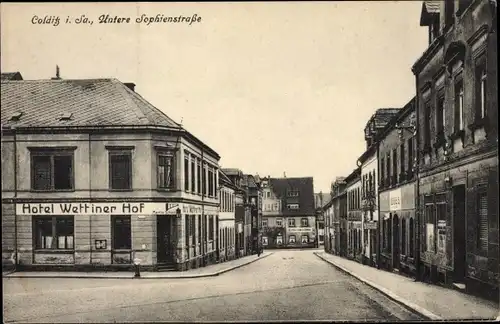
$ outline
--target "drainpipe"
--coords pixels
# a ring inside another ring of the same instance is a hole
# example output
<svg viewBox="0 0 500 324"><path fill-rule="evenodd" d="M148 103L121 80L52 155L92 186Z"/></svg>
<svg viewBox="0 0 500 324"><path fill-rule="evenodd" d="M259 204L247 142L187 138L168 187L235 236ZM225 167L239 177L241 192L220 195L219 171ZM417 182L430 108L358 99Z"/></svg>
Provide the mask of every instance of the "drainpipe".
<svg viewBox="0 0 500 324"><path fill-rule="evenodd" d="M202 257L202 265L205 266L206 264L205 246L206 232L203 227L202 224L205 222L204 205L206 187L206 183L203 183L203 177L204 175L207 182L208 180L205 173L204 164L204 151L202 147L201 154L201 164L202 176L202 180L201 182L203 187L201 191L202 197L202 205L201 224L198 225L201 226L202 231L201 232L202 234L200 238L200 245Z"/></svg>
<svg viewBox="0 0 500 324"><path fill-rule="evenodd" d="M15 247L14 256L14 270L17 271L18 261L18 237L17 214L17 205L18 187L18 183L17 178L18 172L17 141L17 137L16 130L15 126L12 126L14 145L14 197L13 201L14 205L14 218L15 236L14 249Z"/></svg>

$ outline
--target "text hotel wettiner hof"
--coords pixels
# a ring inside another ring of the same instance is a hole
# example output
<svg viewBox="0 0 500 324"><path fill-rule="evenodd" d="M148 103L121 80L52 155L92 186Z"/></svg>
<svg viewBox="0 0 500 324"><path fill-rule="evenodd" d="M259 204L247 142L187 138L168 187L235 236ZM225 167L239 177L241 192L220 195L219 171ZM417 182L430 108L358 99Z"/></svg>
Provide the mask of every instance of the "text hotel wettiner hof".
<svg viewBox="0 0 500 324"><path fill-rule="evenodd" d="M168 23L181 23L191 25L194 23L201 23L202 17L197 14L193 14L189 16L182 15L174 16L168 16L164 14L149 15L143 14L134 19L130 17L122 16L115 16L107 14L103 14L97 17L97 24L129 24L133 23L146 25ZM65 19L58 16L50 15L33 15L31 22L34 25L51 25L55 27L60 25L61 23L70 24L79 24L94 25L94 19L83 14L75 17L67 16Z"/></svg>

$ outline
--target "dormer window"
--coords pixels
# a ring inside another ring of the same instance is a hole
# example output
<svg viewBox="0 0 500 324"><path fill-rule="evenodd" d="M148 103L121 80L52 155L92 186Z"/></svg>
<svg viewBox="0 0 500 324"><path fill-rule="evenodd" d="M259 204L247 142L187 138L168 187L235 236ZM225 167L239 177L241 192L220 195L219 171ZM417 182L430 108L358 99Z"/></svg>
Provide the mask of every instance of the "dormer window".
<svg viewBox="0 0 500 324"><path fill-rule="evenodd" d="M72 116L72 113L64 112L66 113L62 113L59 117L59 121L67 121L71 120Z"/></svg>
<svg viewBox="0 0 500 324"><path fill-rule="evenodd" d="M297 190L290 190L287 192L287 196L290 197L298 197L299 195L299 191Z"/></svg>
<svg viewBox="0 0 500 324"><path fill-rule="evenodd" d="M16 112L13 114L12 115L10 119L10 121L19 121L23 113L21 112Z"/></svg>

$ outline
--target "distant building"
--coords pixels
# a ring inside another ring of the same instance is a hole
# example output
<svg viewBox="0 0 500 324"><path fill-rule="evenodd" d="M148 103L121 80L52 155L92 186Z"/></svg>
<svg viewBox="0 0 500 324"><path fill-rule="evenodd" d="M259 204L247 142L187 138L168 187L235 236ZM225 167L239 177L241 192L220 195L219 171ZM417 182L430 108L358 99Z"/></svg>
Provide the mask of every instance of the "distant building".
<svg viewBox="0 0 500 324"><path fill-rule="evenodd" d="M217 227L217 231L219 234L218 249L219 253L218 258L222 262L236 258L237 255L236 250L236 239L237 233L235 212L236 214L236 199L237 187L221 169L219 172L219 199L220 203Z"/></svg>
<svg viewBox="0 0 500 324"><path fill-rule="evenodd" d="M424 1L419 24L429 28L429 46L412 68L416 78L417 100L418 146L417 166L419 170L419 224L421 224L420 259L422 265L420 273L425 278L450 284L498 298L499 285L498 156L498 99L497 40L497 1L469 0L465 1Z"/></svg>
<svg viewBox="0 0 500 324"><path fill-rule="evenodd" d="M269 246L269 233L272 233L273 246L286 248L291 247L313 247L317 246L317 240L316 217L314 205L313 177L305 177L303 178L268 178L262 182L266 184L263 192L270 192L267 188L272 191L268 197L274 201L280 201L280 203L276 202L281 208L281 212L263 217L263 223L267 225L266 237L263 234L263 241L267 241ZM273 219L272 227L269 219ZM270 227L275 229L270 232Z"/></svg>
<svg viewBox="0 0 500 324"><path fill-rule="evenodd" d="M362 262L362 224L361 201L361 180L360 175L361 171L360 168L356 168L351 174L346 177L347 213L346 217L347 229L347 257L354 259L359 262Z"/></svg>
<svg viewBox="0 0 500 324"><path fill-rule="evenodd" d="M325 235L325 220L324 209L325 205L329 203L331 199L330 193L325 193L319 192L321 193L315 193L315 203L316 215L317 215L316 219L317 223L316 227L318 231L318 245L324 245Z"/></svg>
<svg viewBox="0 0 500 324"><path fill-rule="evenodd" d="M11 72L9 73L1 73L1 75L0 79L3 81L16 81L23 80L23 78L20 72Z"/></svg>
<svg viewBox="0 0 500 324"><path fill-rule="evenodd" d="M58 78L50 80L19 80L19 75L1 82L2 175L2 264L13 263L19 268L42 269L60 267L82 269L130 269L137 259L143 268L152 270L167 269L183 270L216 262L218 198L218 154L135 92L134 84L111 79L66 80Z"/></svg>

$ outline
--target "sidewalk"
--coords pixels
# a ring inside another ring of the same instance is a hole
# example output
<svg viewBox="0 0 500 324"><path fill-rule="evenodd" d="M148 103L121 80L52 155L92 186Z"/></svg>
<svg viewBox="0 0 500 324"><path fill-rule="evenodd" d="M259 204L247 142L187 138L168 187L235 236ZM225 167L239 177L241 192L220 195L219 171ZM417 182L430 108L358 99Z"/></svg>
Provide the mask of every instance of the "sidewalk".
<svg viewBox="0 0 500 324"><path fill-rule="evenodd" d="M500 315L499 307L496 303L465 294L454 290L438 286L420 282L416 282L412 279L393 273L371 267L365 265L323 252L314 252L318 257L331 264L337 268L355 277L366 284L378 290L393 300L432 320L483 319L495 319Z"/></svg>
<svg viewBox="0 0 500 324"><path fill-rule="evenodd" d="M140 279L160 279L164 278L169 279L192 278L210 277L217 276L221 274L238 268L270 256L274 252L265 252L259 257L256 255L251 255L234 260L218 264L211 265L204 267L181 272L179 271L155 272L141 272L141 276ZM25 271L27 272L16 272L8 274L3 274L3 278L78 278L101 279L134 279L134 272L31 272Z"/></svg>

